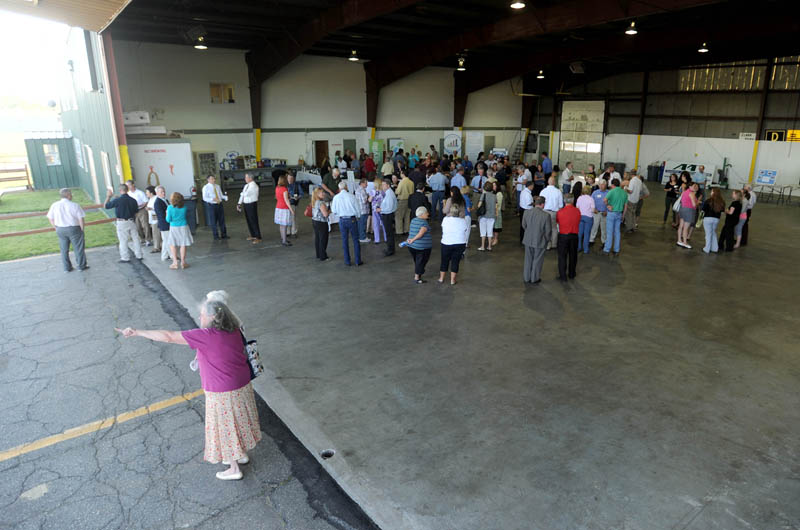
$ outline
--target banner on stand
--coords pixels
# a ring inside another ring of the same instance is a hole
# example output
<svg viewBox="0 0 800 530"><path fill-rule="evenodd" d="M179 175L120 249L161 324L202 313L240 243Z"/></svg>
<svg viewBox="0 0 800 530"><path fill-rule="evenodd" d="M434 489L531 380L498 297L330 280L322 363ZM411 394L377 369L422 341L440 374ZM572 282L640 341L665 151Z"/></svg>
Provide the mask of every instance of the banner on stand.
<svg viewBox="0 0 800 530"><path fill-rule="evenodd" d="M666 160L664 168L664 172L662 176L662 184L669 182L670 175L675 174L678 178L683 171L688 171L692 178L692 182L697 182L704 187L718 181L715 166L710 164L706 164L694 162L689 163L680 161ZM702 174L700 169L702 167Z"/></svg>
<svg viewBox="0 0 800 530"><path fill-rule="evenodd" d="M466 139L464 149L464 153L469 156L470 160L477 161L478 155L483 151L484 143L484 132L480 131L466 131Z"/></svg>
<svg viewBox="0 0 800 530"><path fill-rule="evenodd" d="M444 153L449 155L462 152L462 131L444 131L443 146Z"/></svg>
<svg viewBox="0 0 800 530"><path fill-rule="evenodd" d="M378 169L383 164L384 146L384 139L369 139L369 152L373 154L373 158Z"/></svg>

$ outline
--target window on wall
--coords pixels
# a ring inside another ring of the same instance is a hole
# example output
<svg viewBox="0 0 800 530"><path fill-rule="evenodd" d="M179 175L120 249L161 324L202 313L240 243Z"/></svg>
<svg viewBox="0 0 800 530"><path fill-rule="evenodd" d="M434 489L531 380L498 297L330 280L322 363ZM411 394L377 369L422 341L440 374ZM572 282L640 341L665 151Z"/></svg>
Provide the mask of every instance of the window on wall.
<svg viewBox="0 0 800 530"><path fill-rule="evenodd" d="M702 65L691 68L679 70L679 90L684 92L707 91L724 91L757 90L762 88L765 80L766 66L745 61L725 63L713 65Z"/></svg>
<svg viewBox="0 0 800 530"><path fill-rule="evenodd" d="M61 162L58 145L54 144L43 144L44 157L46 162L46 166L60 166Z"/></svg>
<svg viewBox="0 0 800 530"><path fill-rule="evenodd" d="M235 103L234 85L231 83L210 83L210 95L211 103L219 104L226 103Z"/></svg>

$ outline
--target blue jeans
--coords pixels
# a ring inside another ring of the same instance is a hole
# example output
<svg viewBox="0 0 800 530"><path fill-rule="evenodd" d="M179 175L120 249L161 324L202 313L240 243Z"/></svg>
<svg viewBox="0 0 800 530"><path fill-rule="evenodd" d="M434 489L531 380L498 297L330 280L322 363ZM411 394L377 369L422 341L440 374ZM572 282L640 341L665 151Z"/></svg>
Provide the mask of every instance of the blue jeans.
<svg viewBox="0 0 800 530"><path fill-rule="evenodd" d="M366 225L367 227L367 220L370 214L362 214L358 220L358 224L359 240L363 240L367 238Z"/></svg>
<svg viewBox="0 0 800 530"><path fill-rule="evenodd" d="M609 211L606 218L607 228L607 236L604 251L607 253L611 251L613 241L614 252L618 253L620 250L620 231L622 216L622 212Z"/></svg>
<svg viewBox="0 0 800 530"><path fill-rule="evenodd" d="M593 225L593 217L585 216L580 216L578 248L583 250L584 253L589 254L589 247L591 232Z"/></svg>
<svg viewBox="0 0 800 530"><path fill-rule="evenodd" d="M352 238L356 264L361 264L360 245L358 238L358 229L356 219L355 217L343 217L339 219L339 225L341 234L344 259L345 265L350 266L351 262L349 248L348 237Z"/></svg>
<svg viewBox="0 0 800 530"><path fill-rule="evenodd" d="M431 216L433 218L437 217L442 219L443 215L443 211L444 199L445 191L433 191L432 196L432 208L433 210Z"/></svg>
<svg viewBox="0 0 800 530"><path fill-rule="evenodd" d="M564 194L569 194L570 192L571 186L569 183L566 183L562 184L562 190Z"/></svg>

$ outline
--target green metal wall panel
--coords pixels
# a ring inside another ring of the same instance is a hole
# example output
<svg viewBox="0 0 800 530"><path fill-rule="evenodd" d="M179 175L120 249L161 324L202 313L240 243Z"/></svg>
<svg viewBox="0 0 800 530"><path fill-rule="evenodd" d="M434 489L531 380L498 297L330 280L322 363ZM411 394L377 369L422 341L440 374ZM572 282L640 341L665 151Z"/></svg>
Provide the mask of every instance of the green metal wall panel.
<svg viewBox="0 0 800 530"><path fill-rule="evenodd" d="M72 140L68 138L47 138L43 139L26 139L25 143L34 189L57 189L65 187L79 187L79 178L75 169L76 167L72 145ZM61 164L48 166L44 150L46 144L57 145Z"/></svg>

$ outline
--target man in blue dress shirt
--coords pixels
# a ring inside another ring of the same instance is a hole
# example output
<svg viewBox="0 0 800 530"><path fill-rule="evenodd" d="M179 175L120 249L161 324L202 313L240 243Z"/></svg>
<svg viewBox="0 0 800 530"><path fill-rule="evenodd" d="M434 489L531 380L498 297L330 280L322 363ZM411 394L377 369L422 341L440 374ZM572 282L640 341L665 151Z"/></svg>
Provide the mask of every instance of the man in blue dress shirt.
<svg viewBox="0 0 800 530"><path fill-rule="evenodd" d="M382 221L386 232L386 239L387 247L383 254L389 257L395 253L394 244L395 222L395 216L394 214L397 209L397 201L395 193L391 188L391 181L385 178L382 183L382 189L384 193L384 197L378 208L378 212L381 216Z"/></svg>
<svg viewBox="0 0 800 530"><path fill-rule="evenodd" d="M428 170L434 173L427 177L427 183L432 190L432 195L431 200L433 209L432 212L431 219L442 218L443 216L443 206L445 198L446 178L439 170Z"/></svg>
<svg viewBox="0 0 800 530"><path fill-rule="evenodd" d="M548 156L548 154L545 150L542 154L542 168L545 178L549 178L553 170L552 160Z"/></svg>

